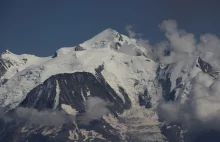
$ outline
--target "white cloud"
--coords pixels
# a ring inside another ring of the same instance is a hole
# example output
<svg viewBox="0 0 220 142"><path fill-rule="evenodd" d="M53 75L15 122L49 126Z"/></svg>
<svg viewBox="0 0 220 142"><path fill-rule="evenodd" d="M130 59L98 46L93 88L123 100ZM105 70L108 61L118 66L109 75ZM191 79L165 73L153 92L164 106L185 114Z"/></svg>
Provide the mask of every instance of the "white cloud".
<svg viewBox="0 0 220 142"><path fill-rule="evenodd" d="M134 29L133 25L127 25L125 28L127 32L129 37L131 38L135 38L140 37L143 35L140 33L135 32Z"/></svg>
<svg viewBox="0 0 220 142"><path fill-rule="evenodd" d="M166 57L164 57L161 53L165 48L165 47L162 43L162 45L159 43L159 54L157 52L156 55L160 60L163 64L168 64L176 62L180 60L180 56L186 59L191 57L194 56L199 56L204 60L208 62L212 65L214 69L220 69L220 40L216 35L210 34L204 34L200 36L200 40L197 41L192 33L188 33L185 31L181 29L179 29L177 24L175 20L165 20L159 26L161 30L165 32L165 35L168 41L166 43L166 48L171 50L171 55ZM155 49L158 50L158 46L156 46Z"/></svg>
<svg viewBox="0 0 220 142"><path fill-rule="evenodd" d="M86 102L86 106L85 113L84 113L77 117L78 123L88 125L90 121L95 120L102 118L102 116L108 114L109 112L108 108L106 107L112 104L109 104L111 103L105 101L102 99L98 97L89 97L87 101Z"/></svg>
<svg viewBox="0 0 220 142"><path fill-rule="evenodd" d="M126 31L127 31L130 38L134 38L136 35L136 34L133 30L133 26L131 25L127 25L126 27Z"/></svg>
<svg viewBox="0 0 220 142"><path fill-rule="evenodd" d="M0 119L4 120L6 123L9 122L14 121L18 123L19 124L33 125L50 126L59 126L65 124L71 123L79 119L78 123L87 125L90 121L95 120L102 118L102 116L110 112L109 111L107 107L107 106L112 105L108 102L106 102L100 98L96 97L89 97L87 101L86 102L86 107L85 112L78 116L79 115L71 115L67 114L64 110L54 110L48 109L40 111L36 109L32 108L21 107L17 107L14 111L7 113L3 112L5 110L0 108Z"/></svg>
<svg viewBox="0 0 220 142"><path fill-rule="evenodd" d="M165 34L170 43L170 46L173 51L182 53L186 53L190 54L194 52L196 47L196 40L194 39L194 35L190 33L188 33L183 30L179 30L177 25L176 21L172 20L166 20L165 22L164 20L160 26L161 30L165 31Z"/></svg>

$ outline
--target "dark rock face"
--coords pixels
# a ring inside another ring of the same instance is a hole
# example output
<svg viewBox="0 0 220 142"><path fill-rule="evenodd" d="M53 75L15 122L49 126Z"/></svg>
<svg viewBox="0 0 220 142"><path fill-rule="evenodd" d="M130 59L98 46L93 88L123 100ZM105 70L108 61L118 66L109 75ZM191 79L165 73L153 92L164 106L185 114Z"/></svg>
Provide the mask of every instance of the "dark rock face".
<svg viewBox="0 0 220 142"><path fill-rule="evenodd" d="M144 93L139 95L138 97L139 101L139 105L141 106L145 106L145 108L151 108L152 104L151 103L151 97L148 93L148 91L149 90L145 89Z"/></svg>
<svg viewBox="0 0 220 142"><path fill-rule="evenodd" d="M52 58L56 58L58 56L56 51L53 56L52 57Z"/></svg>
<svg viewBox="0 0 220 142"><path fill-rule="evenodd" d="M169 49L165 49L164 54L164 56L170 56L171 51Z"/></svg>
<svg viewBox="0 0 220 142"><path fill-rule="evenodd" d="M118 49L122 46L121 43L117 42L115 44L115 48Z"/></svg>
<svg viewBox="0 0 220 142"><path fill-rule="evenodd" d="M117 42L109 46L111 47L111 48L116 50L120 49L121 45L122 47L121 43Z"/></svg>
<svg viewBox="0 0 220 142"><path fill-rule="evenodd" d="M180 85L182 82L182 77L178 77L176 80L176 86Z"/></svg>
<svg viewBox="0 0 220 142"><path fill-rule="evenodd" d="M123 41L123 38L121 34L117 34L116 37L116 39L117 37L119 41Z"/></svg>
<svg viewBox="0 0 220 142"><path fill-rule="evenodd" d="M4 61L1 59L0 62L0 77L4 75L6 73L7 69Z"/></svg>
<svg viewBox="0 0 220 142"><path fill-rule="evenodd" d="M201 69L204 73L211 73L212 71L212 66L208 63L204 61L199 57L198 59L198 63Z"/></svg>
<svg viewBox="0 0 220 142"><path fill-rule="evenodd" d="M7 72L8 68L9 68L14 65L9 61L1 58L0 59L0 77L1 77ZM7 81L1 81L0 84L3 84Z"/></svg>
<svg viewBox="0 0 220 142"><path fill-rule="evenodd" d="M196 66L201 68L201 70L205 73L209 74L211 77L216 78L218 77L219 72L217 72L213 71L213 70L212 66L208 63L204 61L199 57L198 60L198 64Z"/></svg>
<svg viewBox="0 0 220 142"><path fill-rule="evenodd" d="M178 125L172 124L168 126L165 126L161 128L163 135L165 135L168 141L171 142L182 142L181 135L180 137L181 129Z"/></svg>
<svg viewBox="0 0 220 142"><path fill-rule="evenodd" d="M79 45L78 44L75 48L75 51L81 51L86 50L84 48Z"/></svg>
<svg viewBox="0 0 220 142"><path fill-rule="evenodd" d="M79 112L85 112L85 102L88 97L93 97L94 96L99 97L106 101L110 102L112 104L109 108L110 112L117 117L117 113L122 113L125 109L129 109L131 106L131 102L128 96L122 87L119 86L119 91L124 95L125 103L118 95L107 83L102 76L100 71L94 76L93 74L86 72L78 72L70 74L60 74L52 76L48 79L42 84L36 87L31 91L27 95L27 96L20 105L23 107L34 108L38 110L51 109L61 110L61 104L69 105L74 108ZM73 130L76 129L76 124L66 124L62 126L60 130L55 131L56 127L51 127L33 126L29 127L22 124L16 124L15 122L11 122L6 124L2 121L0 123L0 127L2 131L0 133L0 141L13 141L18 142L29 141L33 142L37 141L48 142L55 142L72 141L68 139L69 134L69 130ZM120 141L120 136L118 132L109 124L102 119L93 121L88 125L79 125L77 126L79 129L92 130L100 134L108 141ZM78 141L83 141L84 137L80 130L76 131L79 137ZM59 104L54 103L57 96L56 88L59 87ZM50 130L52 133L44 135L45 130ZM28 130L26 132L22 132L22 128L26 128ZM98 138L93 141L105 141ZM86 141L92 141L90 138ZM89 96L87 92L91 92Z"/></svg>
<svg viewBox="0 0 220 142"><path fill-rule="evenodd" d="M101 74L102 70L103 72L104 66L104 62L103 64L98 66L99 67L95 69L96 73Z"/></svg>
<svg viewBox="0 0 220 142"><path fill-rule="evenodd" d="M28 59L26 58L25 58L21 60L25 61L23 62L26 63L27 63Z"/></svg>
<svg viewBox="0 0 220 142"><path fill-rule="evenodd" d="M114 110L118 112L123 112L124 107L122 99L121 99L107 83L103 84L101 78L98 80L95 76L90 73L84 72L75 72L77 73L69 74L61 74L53 76L46 80L43 84L38 86L31 91L20 105L24 107L32 107L37 109L40 110L47 108L51 109L55 107L56 87L57 83L58 84L60 88L59 101L59 105L56 107L59 109L61 108L60 104L65 104L70 105L74 108L79 111L83 111L85 108L84 104L85 102L84 98L86 99L90 96L87 96L87 92L89 91L91 96L96 96L101 98L104 100L109 101L114 103Z"/></svg>
<svg viewBox="0 0 220 142"><path fill-rule="evenodd" d="M157 71L158 77L158 81L162 88L162 92L163 98L167 101L174 101L175 97L175 90L171 90L171 84L170 77L170 73L166 73L166 70L168 70L168 65L167 67L163 69L159 67L158 67Z"/></svg>

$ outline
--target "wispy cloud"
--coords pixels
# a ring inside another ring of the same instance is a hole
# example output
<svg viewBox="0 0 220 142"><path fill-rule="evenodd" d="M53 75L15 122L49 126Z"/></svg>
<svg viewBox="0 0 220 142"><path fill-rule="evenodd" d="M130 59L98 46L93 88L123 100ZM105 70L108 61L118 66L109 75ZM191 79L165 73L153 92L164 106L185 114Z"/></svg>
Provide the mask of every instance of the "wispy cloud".
<svg viewBox="0 0 220 142"><path fill-rule="evenodd" d="M132 38L136 38L142 36L142 34L140 33L135 32L133 25L127 25L125 28L127 32L129 37Z"/></svg>
<svg viewBox="0 0 220 142"><path fill-rule="evenodd" d="M86 102L86 106L85 113L82 114L77 117L77 123L84 124L90 124L88 123L92 120L96 120L102 118L102 116L108 114L109 112L109 111L107 107L111 105L110 103L105 101L102 99L98 97L90 97Z"/></svg>

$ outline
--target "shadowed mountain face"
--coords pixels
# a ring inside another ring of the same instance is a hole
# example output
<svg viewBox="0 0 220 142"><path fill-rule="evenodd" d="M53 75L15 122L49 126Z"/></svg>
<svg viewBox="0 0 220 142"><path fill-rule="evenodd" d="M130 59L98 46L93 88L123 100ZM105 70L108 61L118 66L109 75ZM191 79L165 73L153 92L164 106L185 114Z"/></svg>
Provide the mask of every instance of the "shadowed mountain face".
<svg viewBox="0 0 220 142"><path fill-rule="evenodd" d="M108 84L103 78L102 75L97 73L97 77L92 74L85 72L77 72L70 74L61 74L55 75L46 80L44 83L36 87L28 93L27 97L23 100L19 106L20 107L34 108L40 111L47 109L62 110L61 105L64 104L76 109L79 113L78 112L79 117L81 113L85 112L85 108L86 100L90 97L98 97L110 103L109 109L111 113L117 117L117 113L122 113L125 109L129 109L131 107L131 103L127 95L119 85L119 89L124 96L125 102L122 101L122 100ZM108 124L105 120L101 119L102 120L91 120L90 124L88 125L81 124L77 126L77 122L65 124L59 127L31 126L26 126L25 122L20 124L13 121L8 123L1 121L1 128L2 130L0 136L1 141L38 141L47 142L70 141L69 136L69 132L74 129L75 140L80 141L86 138L80 129L91 130L96 131L97 135L102 135L102 139L97 138L93 141L105 141L104 139L115 141L120 141L120 136L118 132ZM96 137L90 132L91 137L87 141ZM57 91L59 86L59 92Z"/></svg>
<svg viewBox="0 0 220 142"><path fill-rule="evenodd" d="M85 107L85 101L88 97L92 97L96 96L101 98L106 101L113 103L112 107L113 107L114 112L122 113L124 109L130 108L130 101L126 93L124 96L126 101L124 104L122 100L109 85L105 81L101 75L102 74L97 74L97 77L90 73L84 72L77 72L72 74L63 74L55 75L46 80L43 84L38 86L28 93L27 98L26 96L25 100L19 105L25 107L31 107L35 108L39 110L48 109L61 109L61 104L70 105L78 111L84 111ZM59 93L57 96L56 88L59 87ZM57 105L56 103L56 97L59 97Z"/></svg>

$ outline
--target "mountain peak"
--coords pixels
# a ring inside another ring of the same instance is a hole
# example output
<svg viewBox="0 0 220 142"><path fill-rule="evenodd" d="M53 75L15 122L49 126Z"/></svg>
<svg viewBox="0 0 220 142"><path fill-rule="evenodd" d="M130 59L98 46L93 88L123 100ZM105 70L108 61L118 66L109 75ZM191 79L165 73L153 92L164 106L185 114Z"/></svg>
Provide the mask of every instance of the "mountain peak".
<svg viewBox="0 0 220 142"><path fill-rule="evenodd" d="M117 33L115 34L119 33L115 30L111 28L108 28L103 31L99 33L101 34L102 33L111 34L109 35L113 34Z"/></svg>
<svg viewBox="0 0 220 142"><path fill-rule="evenodd" d="M110 28L107 29L101 32L92 38L93 39L97 41L98 40L99 41L105 39L111 39L117 37L115 36L119 34L117 31Z"/></svg>

